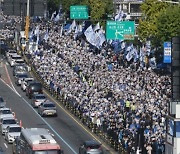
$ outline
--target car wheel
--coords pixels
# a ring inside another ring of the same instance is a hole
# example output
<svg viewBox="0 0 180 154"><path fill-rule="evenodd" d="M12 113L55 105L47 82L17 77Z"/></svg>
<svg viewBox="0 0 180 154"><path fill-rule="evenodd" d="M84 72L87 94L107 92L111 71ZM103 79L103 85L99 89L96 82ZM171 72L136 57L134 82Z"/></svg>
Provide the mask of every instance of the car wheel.
<svg viewBox="0 0 180 154"><path fill-rule="evenodd" d="M44 117L44 115L42 111L41 113L41 117Z"/></svg>

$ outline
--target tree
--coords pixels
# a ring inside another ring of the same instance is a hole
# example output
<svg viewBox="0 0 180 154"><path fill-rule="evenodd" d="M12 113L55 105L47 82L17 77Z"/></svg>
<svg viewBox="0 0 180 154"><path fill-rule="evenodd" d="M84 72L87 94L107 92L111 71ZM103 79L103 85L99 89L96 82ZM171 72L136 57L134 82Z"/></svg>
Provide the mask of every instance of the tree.
<svg viewBox="0 0 180 154"><path fill-rule="evenodd" d="M157 33L157 18L160 14L162 12L166 9L167 5L167 4L163 2L159 2L158 0L145 0L145 1L141 6L141 10L143 14L142 18L140 19L138 29L137 28L138 34L139 36L142 41L147 41L145 40L151 38L156 37Z"/></svg>
<svg viewBox="0 0 180 154"><path fill-rule="evenodd" d="M73 5L87 5L89 7L89 11L90 19L93 21L101 20L103 19L107 19L107 17L108 15L113 13L113 1L111 0L79 0L48 0L48 9L50 10L50 14L56 10L57 11L61 2L62 6L62 8L66 15L66 17L69 17L70 11L70 6Z"/></svg>
<svg viewBox="0 0 180 154"><path fill-rule="evenodd" d="M161 42L168 41L170 41L173 36L180 36L180 6L176 5L172 5L174 6L169 6L165 11L160 13L160 16L158 16L157 21L157 26L158 32L157 34L158 40L161 40Z"/></svg>
<svg viewBox="0 0 180 154"><path fill-rule="evenodd" d="M61 0L48 0L47 3L48 9L50 14L54 13L53 12L58 10L59 9L60 1Z"/></svg>

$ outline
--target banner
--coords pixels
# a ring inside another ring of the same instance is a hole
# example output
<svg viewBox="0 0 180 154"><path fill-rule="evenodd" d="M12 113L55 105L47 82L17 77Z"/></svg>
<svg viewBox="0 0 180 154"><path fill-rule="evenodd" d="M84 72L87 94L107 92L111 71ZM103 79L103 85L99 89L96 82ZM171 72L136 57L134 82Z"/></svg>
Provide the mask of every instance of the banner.
<svg viewBox="0 0 180 154"><path fill-rule="evenodd" d="M164 42L164 55L163 62L166 63L171 63L171 42Z"/></svg>

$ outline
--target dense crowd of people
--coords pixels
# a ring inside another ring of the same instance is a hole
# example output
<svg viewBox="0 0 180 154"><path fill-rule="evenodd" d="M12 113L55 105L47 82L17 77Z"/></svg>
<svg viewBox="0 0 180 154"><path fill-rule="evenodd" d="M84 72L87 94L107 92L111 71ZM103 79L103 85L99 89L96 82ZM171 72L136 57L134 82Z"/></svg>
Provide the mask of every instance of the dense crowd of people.
<svg viewBox="0 0 180 154"><path fill-rule="evenodd" d="M88 118L100 129L109 135L116 141L120 143L129 152L135 152L141 149L143 153L155 153L159 154L164 153L165 149L164 145L166 129L165 117L168 112L168 103L171 97L170 76L162 74L155 73L151 67L145 63L145 65L141 65L139 61L134 62L134 61L129 62L124 58L123 53L115 54L111 48L103 48L95 52L92 51L90 45L85 40L79 39L74 39L74 31L68 34L60 35L60 29L58 25L51 23L47 25L42 22L34 24L34 27L38 25L40 26L40 32L45 32L47 28L49 36L47 40L42 40L37 50L26 51L31 54L31 62L40 76L49 87L54 90L78 110L83 114L83 116Z"/></svg>

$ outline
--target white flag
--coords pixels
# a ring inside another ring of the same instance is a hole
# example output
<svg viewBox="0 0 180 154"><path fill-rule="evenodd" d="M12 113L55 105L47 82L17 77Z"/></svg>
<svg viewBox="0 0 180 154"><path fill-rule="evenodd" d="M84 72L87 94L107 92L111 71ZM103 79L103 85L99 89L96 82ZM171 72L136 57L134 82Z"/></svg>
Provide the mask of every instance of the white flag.
<svg viewBox="0 0 180 154"><path fill-rule="evenodd" d="M60 30L60 38L62 36L63 30L63 25L61 25Z"/></svg>
<svg viewBox="0 0 180 154"><path fill-rule="evenodd" d="M88 42L95 46L96 46L95 37L96 34L95 33L93 30L92 25L91 25L85 30L84 35L85 35Z"/></svg>
<svg viewBox="0 0 180 154"><path fill-rule="evenodd" d="M51 18L51 22L53 20L56 14L56 10L54 13L53 11Z"/></svg>
<svg viewBox="0 0 180 154"><path fill-rule="evenodd" d="M60 18L59 12L54 19L55 22L57 22L61 19Z"/></svg>

